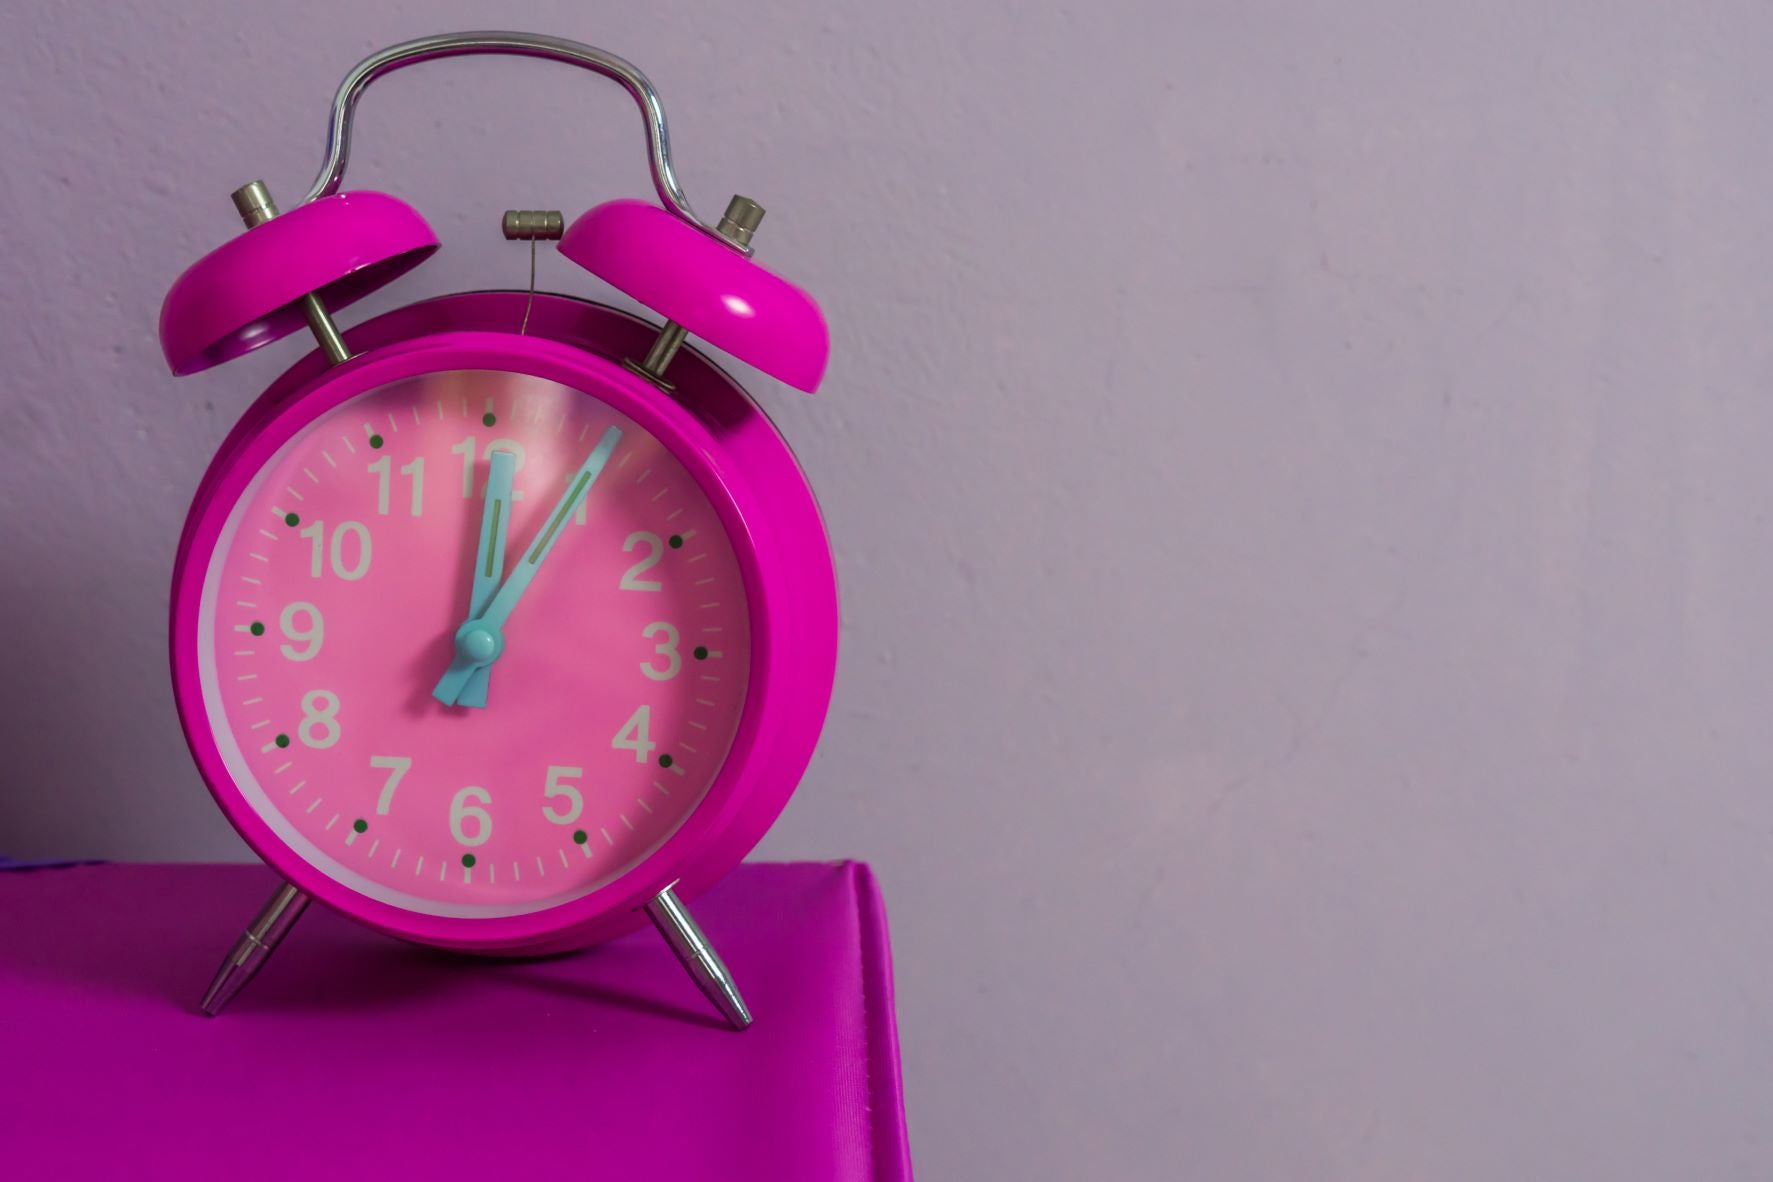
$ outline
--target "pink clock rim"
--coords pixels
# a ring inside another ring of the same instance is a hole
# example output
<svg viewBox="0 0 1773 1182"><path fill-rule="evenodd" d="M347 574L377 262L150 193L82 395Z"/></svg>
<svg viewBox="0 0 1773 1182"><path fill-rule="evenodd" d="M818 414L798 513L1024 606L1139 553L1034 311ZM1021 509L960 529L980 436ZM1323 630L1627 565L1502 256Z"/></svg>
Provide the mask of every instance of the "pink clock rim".
<svg viewBox="0 0 1773 1182"><path fill-rule="evenodd" d="M388 934L423 943L472 951L503 951L556 943L562 935L619 912L632 911L685 872L722 831L741 803L741 782L758 751L760 732L771 712L796 707L777 698L802 692L771 677L786 633L777 613L778 579L759 558L758 539L743 508L751 501L740 473L723 470L716 460L712 434L688 416L666 412L654 387L603 358L547 339L494 332L450 332L394 344L322 373L293 395L227 459L227 467L207 489L176 576L170 641L174 688L188 744L210 793L247 844L280 874L313 897ZM750 603L753 658L744 714L726 761L698 807L659 849L615 882L580 899L525 915L466 919L406 911L344 887L287 847L232 784L208 725L196 663L196 631L205 572L222 524L253 475L276 451L314 420L353 397L402 378L461 369L497 369L527 373L593 393L652 433L702 486L732 540Z"/></svg>

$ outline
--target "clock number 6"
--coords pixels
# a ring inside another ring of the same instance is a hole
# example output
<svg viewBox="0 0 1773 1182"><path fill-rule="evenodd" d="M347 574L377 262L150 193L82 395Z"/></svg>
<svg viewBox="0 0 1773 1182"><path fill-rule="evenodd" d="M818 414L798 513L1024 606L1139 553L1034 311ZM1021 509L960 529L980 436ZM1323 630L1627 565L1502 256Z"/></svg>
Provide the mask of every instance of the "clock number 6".
<svg viewBox="0 0 1773 1182"><path fill-rule="evenodd" d="M452 800L449 812L449 824L452 837L459 843L466 846L478 846L484 844L492 836L492 820L488 812L481 805L491 804L491 796L485 789L477 786L467 786L459 790ZM472 837L463 831L464 819L474 819L476 831ZM478 803L474 804L465 803L471 800Z"/></svg>

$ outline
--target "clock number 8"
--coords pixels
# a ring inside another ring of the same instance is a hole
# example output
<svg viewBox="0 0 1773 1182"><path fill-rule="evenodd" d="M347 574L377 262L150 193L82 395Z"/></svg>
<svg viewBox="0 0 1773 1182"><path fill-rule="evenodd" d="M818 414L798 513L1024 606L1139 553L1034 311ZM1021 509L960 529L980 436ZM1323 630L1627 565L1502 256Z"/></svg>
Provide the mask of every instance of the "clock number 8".
<svg viewBox="0 0 1773 1182"><path fill-rule="evenodd" d="M325 750L335 745L342 735L336 717L340 704L338 697L328 690L313 690L303 695L301 702L303 717L297 731L299 738L307 747Z"/></svg>

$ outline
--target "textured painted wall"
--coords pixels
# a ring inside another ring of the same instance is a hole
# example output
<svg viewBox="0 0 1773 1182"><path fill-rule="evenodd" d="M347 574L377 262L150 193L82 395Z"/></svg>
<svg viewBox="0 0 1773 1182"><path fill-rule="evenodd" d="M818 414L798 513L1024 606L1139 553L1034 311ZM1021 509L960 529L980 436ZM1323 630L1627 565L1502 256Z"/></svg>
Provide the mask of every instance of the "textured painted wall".
<svg viewBox="0 0 1773 1182"><path fill-rule="evenodd" d="M163 374L151 330L164 286L234 228L226 193L255 175L292 200L317 167L324 105L342 70L372 47L424 31L515 23L607 44L644 65L672 110L687 190L706 208L741 190L769 206L761 257L822 297L836 336L831 380L815 400L760 383L825 500L848 611L840 689L822 753L764 855L870 858L881 870L896 926L914 1145L928 1178L1746 1178L1773 1174L1773 924L1773 728L1773 548L1769 60L1773 9L1750 3L1224 3L631 5L185 2L9 5L0 54L0 325L2 850L131 858L234 858L244 853L193 778L162 670L164 591L176 529L205 456L293 345L181 382ZM525 257L493 231L499 210L647 193L635 116L617 92L562 69L480 60L402 74L366 99L354 183L390 188L427 210L446 250L367 313L428 293L524 281ZM546 258L543 281L589 293L589 279Z"/></svg>

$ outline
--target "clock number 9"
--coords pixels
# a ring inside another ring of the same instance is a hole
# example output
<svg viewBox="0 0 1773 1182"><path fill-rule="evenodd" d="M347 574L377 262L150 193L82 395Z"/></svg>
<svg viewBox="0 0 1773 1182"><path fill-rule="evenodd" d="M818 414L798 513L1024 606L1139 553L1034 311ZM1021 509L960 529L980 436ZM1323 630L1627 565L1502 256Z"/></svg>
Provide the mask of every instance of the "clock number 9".
<svg viewBox="0 0 1773 1182"><path fill-rule="evenodd" d="M474 847L484 844L492 836L492 820L488 812L480 805L491 804L491 796L485 789L477 786L467 786L457 792L451 802L449 813L449 826L453 839L462 845ZM463 823L466 818L475 821L475 833L471 836L464 832ZM473 804L465 803L471 800L478 803Z"/></svg>
<svg viewBox="0 0 1773 1182"><path fill-rule="evenodd" d="M679 636L678 630L670 623L660 621L648 624L642 633L643 638L650 639L657 633L663 633L664 638L655 648L655 655L666 658L666 666L662 669L656 668L652 659L640 663L641 672L651 680L660 681L672 679L680 672L682 665L681 656L678 650Z"/></svg>
<svg viewBox="0 0 1773 1182"><path fill-rule="evenodd" d="M279 626L284 635L290 640L306 644L302 650L286 643L279 646L280 652L286 659L297 662L304 662L312 659L319 654L324 640L324 622L321 612L313 603L297 601L286 605L279 616ZM306 627L298 627L296 621L299 616L306 616L309 622Z"/></svg>
<svg viewBox="0 0 1773 1182"><path fill-rule="evenodd" d="M558 766L548 766L544 795L549 798L560 797L566 801L565 811L561 812L551 805L544 805L542 810L547 820L558 825L570 824L580 818L583 808L583 798L577 786L566 781L567 776L576 779L584 777L584 769L580 767Z"/></svg>

